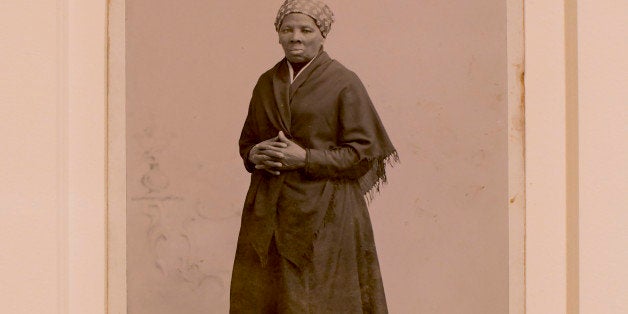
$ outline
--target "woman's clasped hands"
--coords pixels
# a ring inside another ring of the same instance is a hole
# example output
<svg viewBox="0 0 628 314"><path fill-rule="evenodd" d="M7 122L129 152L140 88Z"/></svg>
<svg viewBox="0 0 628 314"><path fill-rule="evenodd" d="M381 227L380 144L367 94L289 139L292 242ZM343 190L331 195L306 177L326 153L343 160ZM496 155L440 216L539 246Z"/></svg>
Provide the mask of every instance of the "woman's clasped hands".
<svg viewBox="0 0 628 314"><path fill-rule="evenodd" d="M306 155L306 151L297 144L286 137L281 130L276 137L266 140L255 145L249 153L249 160L254 164L256 169L262 169L274 175L279 175L281 170L293 170L301 168L305 166Z"/></svg>

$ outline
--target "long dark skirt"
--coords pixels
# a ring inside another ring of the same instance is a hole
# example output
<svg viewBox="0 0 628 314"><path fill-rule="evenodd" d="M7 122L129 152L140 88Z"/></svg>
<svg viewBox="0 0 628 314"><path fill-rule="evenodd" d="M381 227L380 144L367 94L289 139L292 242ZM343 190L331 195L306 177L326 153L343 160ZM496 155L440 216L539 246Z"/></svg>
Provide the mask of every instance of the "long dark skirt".
<svg viewBox="0 0 628 314"><path fill-rule="evenodd" d="M263 267L257 254L251 245L241 236L238 243L234 264L231 285L230 313L368 313L388 313L368 210L360 193L345 191L344 197L337 199L333 217L319 232L314 243L314 252L312 262L300 268L282 256L278 251L274 238L270 246L268 264Z"/></svg>

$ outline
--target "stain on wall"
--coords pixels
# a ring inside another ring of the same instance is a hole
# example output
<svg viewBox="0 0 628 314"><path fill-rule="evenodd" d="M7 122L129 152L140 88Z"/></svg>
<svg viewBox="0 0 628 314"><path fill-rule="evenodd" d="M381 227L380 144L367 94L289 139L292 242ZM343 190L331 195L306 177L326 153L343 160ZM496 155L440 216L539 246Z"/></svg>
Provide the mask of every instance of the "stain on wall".
<svg viewBox="0 0 628 314"><path fill-rule="evenodd" d="M389 182L370 206L384 282L391 313L506 313L508 309L508 142L506 34L506 3L498 0L443 1L362 1L358 7L350 0L328 1L337 18L325 46L330 55L357 73L366 86L403 161L389 172ZM237 141L253 87L259 75L283 57L272 24L281 1L127 0L127 205L128 306L130 314L193 313L227 313L228 289L242 206L249 178L237 153Z"/></svg>

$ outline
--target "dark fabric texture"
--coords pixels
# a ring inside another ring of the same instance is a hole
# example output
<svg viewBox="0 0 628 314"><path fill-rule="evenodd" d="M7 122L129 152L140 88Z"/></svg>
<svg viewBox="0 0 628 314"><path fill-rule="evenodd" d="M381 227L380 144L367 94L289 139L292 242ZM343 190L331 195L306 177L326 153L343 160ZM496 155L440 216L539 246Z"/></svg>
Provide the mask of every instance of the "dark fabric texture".
<svg viewBox="0 0 628 314"><path fill-rule="evenodd" d="M267 313L387 313L386 304L365 197L371 196L386 179L385 164L398 160L396 152L388 137L363 85L357 76L323 52L291 83L285 58L261 76L255 87L239 143L246 170L252 173L250 186L245 201L233 273L231 293L231 313L266 313L263 309L270 309ZM306 150L306 166L302 169L282 172L278 177L261 170L257 170L248 159L248 153L255 144L276 136L280 131Z"/></svg>

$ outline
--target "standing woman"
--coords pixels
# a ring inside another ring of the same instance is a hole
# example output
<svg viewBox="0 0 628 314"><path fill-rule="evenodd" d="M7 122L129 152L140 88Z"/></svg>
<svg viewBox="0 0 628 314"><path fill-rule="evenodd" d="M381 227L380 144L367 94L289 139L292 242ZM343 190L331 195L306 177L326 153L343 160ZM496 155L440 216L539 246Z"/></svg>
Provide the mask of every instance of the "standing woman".
<svg viewBox="0 0 628 314"><path fill-rule="evenodd" d="M261 76L255 87L239 142L240 151L246 170L252 173L250 186L245 201L231 284L230 313L388 313L366 201L386 179L385 164L399 160L362 82L355 74L333 59L322 48L333 21L333 14L327 5L317 0L287 0L280 8L274 24L286 57Z"/></svg>

